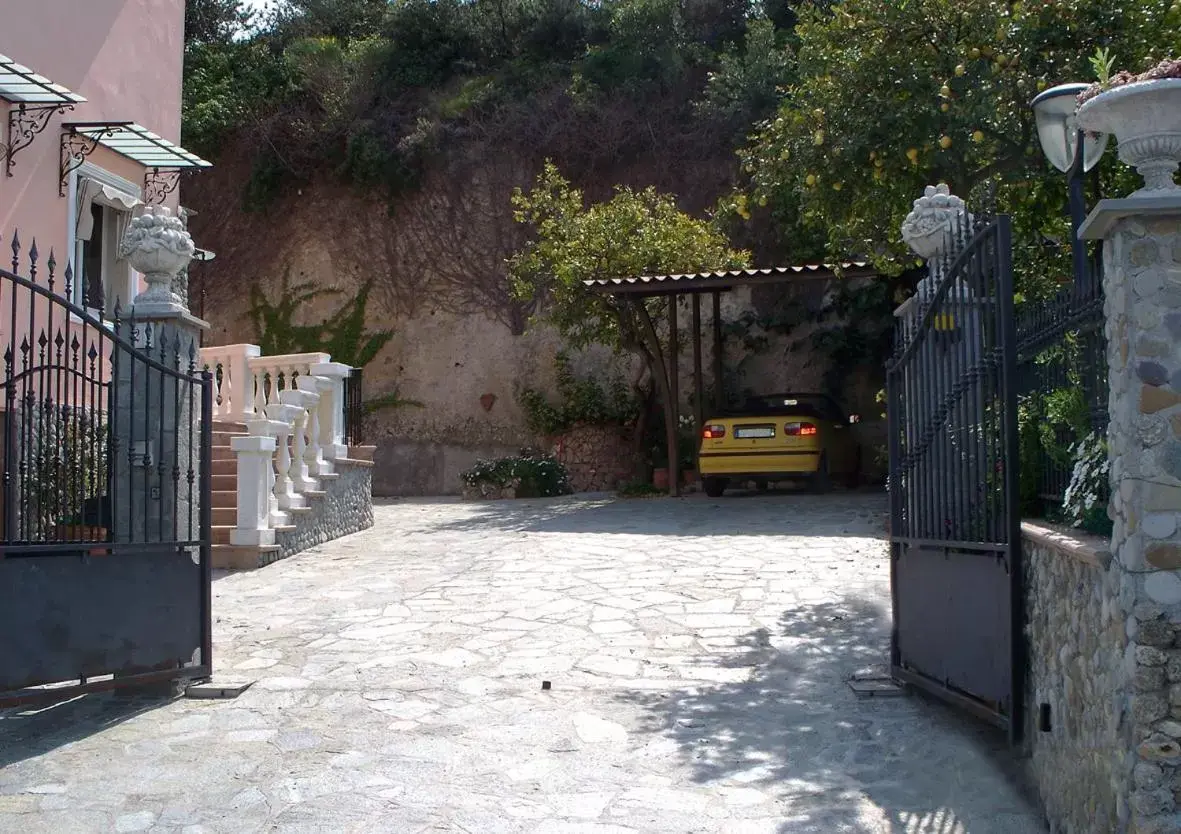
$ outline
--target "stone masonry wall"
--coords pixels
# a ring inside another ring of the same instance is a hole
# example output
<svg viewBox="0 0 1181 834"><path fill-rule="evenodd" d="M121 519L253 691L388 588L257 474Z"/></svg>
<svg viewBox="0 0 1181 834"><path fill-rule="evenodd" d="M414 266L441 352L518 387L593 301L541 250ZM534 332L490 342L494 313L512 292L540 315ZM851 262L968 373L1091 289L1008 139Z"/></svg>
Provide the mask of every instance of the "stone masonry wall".
<svg viewBox="0 0 1181 834"><path fill-rule="evenodd" d="M1119 571L1119 600L1128 640L1124 658L1127 753L1122 772L1131 782L1127 828L1135 834L1160 834L1181 830L1181 657L1178 630L1181 625L1181 453L1181 204L1178 200L1176 215L1118 219L1104 239L1104 253L1111 419L1109 438L1111 465L1114 570Z"/></svg>
<svg viewBox="0 0 1181 834"><path fill-rule="evenodd" d="M555 458L566 467L574 492L593 492L612 491L632 477L635 465L633 444L625 432L616 427L602 426L578 426L554 440L553 451Z"/></svg>
<svg viewBox="0 0 1181 834"><path fill-rule="evenodd" d="M281 550L273 554L275 559L285 558L320 544L372 527L374 522L372 491L372 464L366 461L338 460L334 464L339 478L322 482L324 496L310 499L310 512L300 514L296 520L297 530L276 533L276 541Z"/></svg>
<svg viewBox="0 0 1181 834"><path fill-rule="evenodd" d="M1120 797L1127 783L1122 770L1126 744L1121 726L1122 664L1126 646L1125 623L1118 602L1118 573L1109 569L1111 559L1108 541L1062 533L1044 527L1025 524L1023 538L1029 667L1027 681L1026 726L1027 769L1040 797L1047 820L1056 834L1087 834L1118 831ZM1038 727L1041 704L1050 705L1049 729Z"/></svg>

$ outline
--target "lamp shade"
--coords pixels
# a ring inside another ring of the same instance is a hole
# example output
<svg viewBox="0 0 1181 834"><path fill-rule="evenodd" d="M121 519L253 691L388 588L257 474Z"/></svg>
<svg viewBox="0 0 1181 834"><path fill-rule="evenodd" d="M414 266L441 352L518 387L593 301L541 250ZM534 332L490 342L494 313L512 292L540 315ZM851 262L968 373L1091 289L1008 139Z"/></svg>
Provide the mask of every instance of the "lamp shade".
<svg viewBox="0 0 1181 834"><path fill-rule="evenodd" d="M1043 92L1033 99L1031 106L1034 111L1039 140L1044 153L1052 165L1062 172L1069 172L1075 160L1078 128L1075 115L1077 95L1089 86L1079 83L1058 85ZM1097 164L1106 149L1110 134L1102 134L1097 137L1089 136L1085 142L1083 168L1087 172Z"/></svg>

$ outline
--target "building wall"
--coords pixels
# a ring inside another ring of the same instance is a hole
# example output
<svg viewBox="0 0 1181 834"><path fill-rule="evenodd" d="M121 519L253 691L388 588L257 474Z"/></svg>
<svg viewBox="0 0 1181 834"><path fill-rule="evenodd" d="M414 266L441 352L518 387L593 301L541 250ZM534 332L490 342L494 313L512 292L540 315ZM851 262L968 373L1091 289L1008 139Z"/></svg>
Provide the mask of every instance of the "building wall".
<svg viewBox="0 0 1181 834"><path fill-rule="evenodd" d="M0 53L89 99L63 117L55 114L44 132L14 157L13 178L0 177L0 235L6 244L16 229L27 247L34 238L44 258L52 247L63 270L69 224L68 200L58 194L61 123L65 122L134 121L169 140L179 143L183 52L184 0L0 0ZM142 166L100 147L87 161L143 187L144 172ZM0 101L0 124L7 142L8 103ZM167 203L175 208L177 196L174 192Z"/></svg>

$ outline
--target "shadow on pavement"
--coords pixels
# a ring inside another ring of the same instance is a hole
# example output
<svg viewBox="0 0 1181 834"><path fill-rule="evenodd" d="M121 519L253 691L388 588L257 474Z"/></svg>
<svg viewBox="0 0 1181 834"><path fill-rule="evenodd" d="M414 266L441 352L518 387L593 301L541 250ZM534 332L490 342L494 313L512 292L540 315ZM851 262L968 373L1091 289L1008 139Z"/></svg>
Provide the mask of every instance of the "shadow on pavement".
<svg viewBox="0 0 1181 834"><path fill-rule="evenodd" d="M852 598L843 602L801 607L784 612L775 630L759 629L743 638L739 652L717 656L717 665L751 671L741 683L707 684L665 692L632 691L618 697L645 710L645 730L675 741L696 782L738 795L753 787L777 800L776 814L783 834L1028 834L1045 831L1019 785L1016 763L1001 732L919 696L860 699L846 683L856 670L874 665L884 671L889 639L889 615L878 602Z"/></svg>
<svg viewBox="0 0 1181 834"><path fill-rule="evenodd" d="M173 702L175 698L140 695L117 695L110 693L97 693L49 704L28 705L0 710L0 771L8 765L48 753L58 748L110 729L137 716Z"/></svg>
<svg viewBox="0 0 1181 834"><path fill-rule="evenodd" d="M679 499L622 499L611 496L577 496L570 498L465 503L469 511L465 517L435 524L425 520L428 532L596 533L603 534L709 537L738 536L832 536L877 537L883 535L887 508L885 494L853 492L820 496L787 492L780 494L739 493L715 499L698 494ZM397 502L401 508L416 502L409 499ZM420 502L426 507L434 502Z"/></svg>

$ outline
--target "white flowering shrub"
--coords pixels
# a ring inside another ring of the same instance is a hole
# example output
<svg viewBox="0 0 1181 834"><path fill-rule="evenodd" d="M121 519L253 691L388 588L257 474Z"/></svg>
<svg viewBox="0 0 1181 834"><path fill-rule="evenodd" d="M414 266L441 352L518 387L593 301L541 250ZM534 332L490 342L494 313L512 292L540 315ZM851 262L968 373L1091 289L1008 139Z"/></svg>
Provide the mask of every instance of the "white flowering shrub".
<svg viewBox="0 0 1181 834"><path fill-rule="evenodd" d="M1105 527L1107 501L1110 489L1109 480L1110 468L1106 438L1094 432L1092 432L1071 447L1074 463L1070 482L1064 494L1063 505L1064 514L1074 527Z"/></svg>

